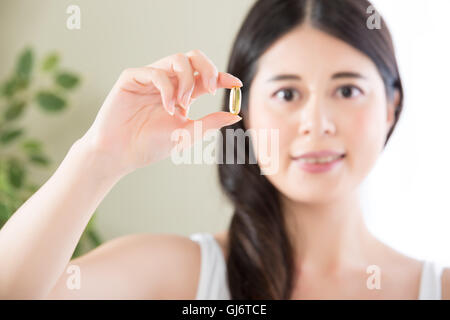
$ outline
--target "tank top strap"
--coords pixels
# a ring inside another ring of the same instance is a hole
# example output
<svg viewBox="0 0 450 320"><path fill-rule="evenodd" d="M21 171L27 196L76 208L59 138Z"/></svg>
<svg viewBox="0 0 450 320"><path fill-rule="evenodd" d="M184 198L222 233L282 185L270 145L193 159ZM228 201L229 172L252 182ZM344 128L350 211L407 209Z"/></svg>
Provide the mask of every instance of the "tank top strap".
<svg viewBox="0 0 450 320"><path fill-rule="evenodd" d="M435 261L424 260L422 272L421 277L419 297L419 300L441 300L441 294L442 290L441 285L441 277L443 269L443 266L439 263Z"/></svg>
<svg viewBox="0 0 450 320"><path fill-rule="evenodd" d="M190 235L189 238L193 241L199 242L201 254L200 274L196 297L197 300L230 300L230 296L226 279L226 264L221 247L212 234L207 232L198 232Z"/></svg>

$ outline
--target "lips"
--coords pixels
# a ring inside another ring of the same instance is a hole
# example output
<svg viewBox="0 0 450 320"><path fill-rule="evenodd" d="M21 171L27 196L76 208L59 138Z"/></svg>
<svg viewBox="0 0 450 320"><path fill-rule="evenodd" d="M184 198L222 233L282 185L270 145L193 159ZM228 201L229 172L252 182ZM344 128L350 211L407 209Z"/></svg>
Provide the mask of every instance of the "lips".
<svg viewBox="0 0 450 320"><path fill-rule="evenodd" d="M297 156L294 156L293 159L312 158L321 158L326 157L345 156L345 153L343 152L338 152L330 150L322 150L318 151L305 153L301 155Z"/></svg>
<svg viewBox="0 0 450 320"><path fill-rule="evenodd" d="M337 166L342 163L343 159L346 154L344 153L328 150L323 150L321 151L311 152L303 154L293 159L293 162L300 168L304 171L310 173L324 173L330 171Z"/></svg>

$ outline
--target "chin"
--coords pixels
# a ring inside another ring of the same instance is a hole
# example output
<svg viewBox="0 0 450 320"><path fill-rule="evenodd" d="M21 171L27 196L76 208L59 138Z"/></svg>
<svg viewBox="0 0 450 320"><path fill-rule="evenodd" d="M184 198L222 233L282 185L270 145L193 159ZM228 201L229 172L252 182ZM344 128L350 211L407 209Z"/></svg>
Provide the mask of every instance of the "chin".
<svg viewBox="0 0 450 320"><path fill-rule="evenodd" d="M326 203L335 200L344 194L342 187L341 181L340 179L314 180L305 178L301 179L289 179L276 185L277 189L286 197L292 201L310 203Z"/></svg>

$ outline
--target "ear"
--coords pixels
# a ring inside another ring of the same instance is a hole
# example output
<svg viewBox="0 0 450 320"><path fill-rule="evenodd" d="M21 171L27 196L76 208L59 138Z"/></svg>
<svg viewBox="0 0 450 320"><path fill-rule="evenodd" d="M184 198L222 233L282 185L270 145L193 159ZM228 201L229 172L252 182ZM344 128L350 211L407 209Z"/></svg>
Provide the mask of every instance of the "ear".
<svg viewBox="0 0 450 320"><path fill-rule="evenodd" d="M395 117L395 112L400 102L400 93L398 89L395 89L394 96L394 97L391 102L390 100L388 103L387 118L388 132L389 132L394 123Z"/></svg>

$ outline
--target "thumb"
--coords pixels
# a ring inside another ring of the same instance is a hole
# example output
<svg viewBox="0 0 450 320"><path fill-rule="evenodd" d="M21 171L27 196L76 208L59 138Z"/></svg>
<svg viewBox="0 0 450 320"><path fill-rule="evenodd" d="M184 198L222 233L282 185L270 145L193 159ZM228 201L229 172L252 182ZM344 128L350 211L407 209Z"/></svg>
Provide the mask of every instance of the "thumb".
<svg viewBox="0 0 450 320"><path fill-rule="evenodd" d="M214 129L220 129L221 127L231 125L241 120L242 120L242 118L229 112L220 111L218 112L212 113L207 115L202 118L199 119L199 121L202 121L202 126L205 131L207 130Z"/></svg>
<svg viewBox="0 0 450 320"><path fill-rule="evenodd" d="M220 112L215 112L207 115L197 120L190 121L186 127L186 129L192 133L194 129L194 122L201 121L202 127L202 134L205 134L209 130L214 130L219 129L224 126L230 125L242 120L242 118L229 112L219 111Z"/></svg>

